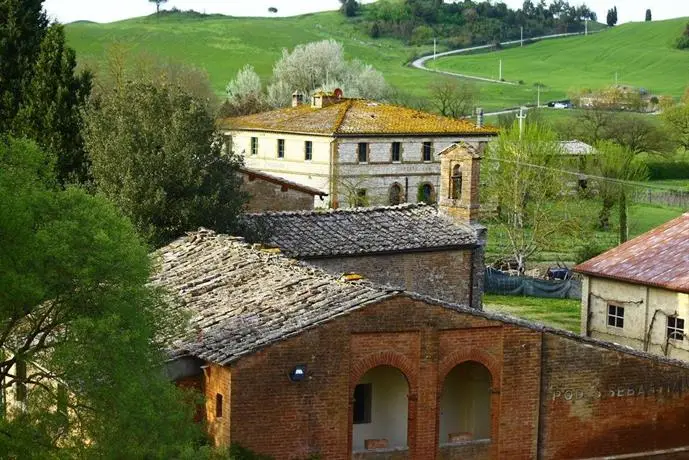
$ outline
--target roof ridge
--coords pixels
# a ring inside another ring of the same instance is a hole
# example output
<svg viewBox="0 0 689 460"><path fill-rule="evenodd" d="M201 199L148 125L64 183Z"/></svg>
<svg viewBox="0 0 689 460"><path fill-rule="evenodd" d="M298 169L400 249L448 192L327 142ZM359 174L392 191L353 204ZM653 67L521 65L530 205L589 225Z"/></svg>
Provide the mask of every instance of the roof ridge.
<svg viewBox="0 0 689 460"><path fill-rule="evenodd" d="M334 130L333 132L334 134L338 134L346 116L351 107L353 106L355 99L345 99L345 101L346 107L336 121L334 126Z"/></svg>
<svg viewBox="0 0 689 460"><path fill-rule="evenodd" d="M247 217L260 216L300 216L319 215L342 214L365 213L369 213L392 210L407 210L419 208L435 208L435 206L424 203L405 203L397 205L360 207L348 208L302 210L290 211L267 211L243 214Z"/></svg>

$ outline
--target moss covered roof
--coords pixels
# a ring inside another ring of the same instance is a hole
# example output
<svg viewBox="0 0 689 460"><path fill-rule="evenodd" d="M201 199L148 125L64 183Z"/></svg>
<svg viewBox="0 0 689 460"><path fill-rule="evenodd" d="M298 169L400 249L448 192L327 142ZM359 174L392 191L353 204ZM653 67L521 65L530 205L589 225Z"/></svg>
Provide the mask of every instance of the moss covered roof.
<svg viewBox="0 0 689 460"><path fill-rule="evenodd" d="M220 128L232 130L249 130L294 133L302 133L338 136L371 135L461 135L470 136L497 135L497 128L486 126L479 129L473 121L450 118L399 106L359 99L344 99L322 108L314 108L307 104L244 116L224 119L220 121Z"/></svg>

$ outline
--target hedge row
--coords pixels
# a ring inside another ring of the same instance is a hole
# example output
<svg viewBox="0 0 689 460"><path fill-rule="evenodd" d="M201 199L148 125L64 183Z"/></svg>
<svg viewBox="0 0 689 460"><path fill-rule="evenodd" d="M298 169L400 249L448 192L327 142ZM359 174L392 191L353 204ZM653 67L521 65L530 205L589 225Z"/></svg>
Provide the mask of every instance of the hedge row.
<svg viewBox="0 0 689 460"><path fill-rule="evenodd" d="M689 178L689 161L649 161L646 163L649 173L649 177L651 180L674 179L685 179Z"/></svg>

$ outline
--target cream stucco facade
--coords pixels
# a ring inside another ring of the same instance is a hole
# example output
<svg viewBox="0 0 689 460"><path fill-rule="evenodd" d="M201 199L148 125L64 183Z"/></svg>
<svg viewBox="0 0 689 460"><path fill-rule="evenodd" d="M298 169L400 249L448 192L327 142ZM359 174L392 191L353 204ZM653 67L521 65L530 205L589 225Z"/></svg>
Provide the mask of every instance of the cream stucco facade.
<svg viewBox="0 0 689 460"><path fill-rule="evenodd" d="M420 187L429 184L435 196L438 190L440 175L440 162L439 153L455 143L464 142L475 147L490 140L490 136L463 137L459 136L369 136L363 137L318 135L314 134L293 134L253 130L226 130L225 135L231 137L231 147L235 153L242 156L247 167L255 169L328 192L329 196L325 202L318 200L315 206L350 206L353 197L360 191L365 190L366 205L390 205L390 191L393 186L398 186L401 193L401 202L417 203ZM359 151L365 145L367 161L360 161ZM399 154L399 159L393 157L393 143ZM424 150L430 147L430 158L424 156ZM284 147L279 150L280 142Z"/></svg>
<svg viewBox="0 0 689 460"><path fill-rule="evenodd" d="M689 360L689 338L683 335L687 330L689 323L684 324L689 318L689 294L669 290L640 284L633 284L603 277L584 276L582 291L581 330L584 335L616 343L652 353L678 359ZM679 325L683 326L680 333Z"/></svg>

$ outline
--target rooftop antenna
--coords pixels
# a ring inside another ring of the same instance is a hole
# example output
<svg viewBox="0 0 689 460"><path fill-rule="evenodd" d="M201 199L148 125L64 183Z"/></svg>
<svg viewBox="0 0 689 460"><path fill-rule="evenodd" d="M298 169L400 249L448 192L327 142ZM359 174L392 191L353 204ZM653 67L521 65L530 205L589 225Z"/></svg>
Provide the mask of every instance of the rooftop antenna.
<svg viewBox="0 0 689 460"><path fill-rule="evenodd" d="M519 114L515 117L519 120L519 137L520 141L522 139L523 131L523 123L527 116L526 113L526 107L522 106L521 106L519 110Z"/></svg>

